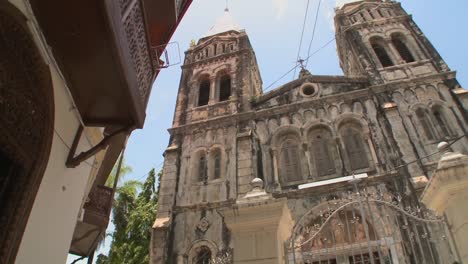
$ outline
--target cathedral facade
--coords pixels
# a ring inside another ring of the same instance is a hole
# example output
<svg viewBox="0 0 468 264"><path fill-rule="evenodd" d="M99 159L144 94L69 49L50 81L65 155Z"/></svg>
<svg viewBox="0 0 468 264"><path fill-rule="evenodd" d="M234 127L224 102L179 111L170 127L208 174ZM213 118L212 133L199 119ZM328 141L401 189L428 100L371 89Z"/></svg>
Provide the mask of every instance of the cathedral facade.
<svg viewBox="0 0 468 264"><path fill-rule="evenodd" d="M254 51L244 30L234 23L228 11L207 34L186 51L169 145L166 151L160 188L157 218L152 230L151 263L437 263L457 260L456 252L442 242L434 242L436 237L445 232L445 227L434 219L422 215L418 197L434 171L441 156L437 147L440 142L446 141L454 151L464 153L468 151L465 91L459 86L455 75L401 5L393 1L366 0L348 4L336 10L335 21L337 50L344 76L315 76L302 68L299 78L266 93L262 93L262 82Z"/></svg>

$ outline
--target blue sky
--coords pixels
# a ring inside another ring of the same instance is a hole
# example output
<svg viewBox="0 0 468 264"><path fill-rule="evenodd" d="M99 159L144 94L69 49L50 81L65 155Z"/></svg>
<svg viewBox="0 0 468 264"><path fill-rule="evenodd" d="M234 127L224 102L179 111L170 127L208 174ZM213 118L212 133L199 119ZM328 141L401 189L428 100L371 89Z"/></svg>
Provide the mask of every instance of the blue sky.
<svg viewBox="0 0 468 264"><path fill-rule="evenodd" d="M275 81L295 65L307 0L230 0L229 6L232 16L246 31L254 48L265 88ZM143 129L134 131L129 141L125 155L127 164L133 168L133 172L126 179L144 180L148 171L152 168L160 169L163 159L162 155L168 143L169 136L167 129L171 127L174 109L181 71L179 64L163 70L154 84L147 112L147 119ZM468 81L468 53L465 49L468 45L468 23L465 16L468 9L468 1L456 0L401 0L402 5L412 17L452 69L458 71L458 80L464 88ZM224 0L194 0L171 41L179 43L180 55L183 61L184 51L188 49L191 39L196 40L205 34L222 14L226 4ZM343 0L322 0L321 8L319 13L315 37L311 47L311 52L315 51L334 37L333 21L334 7L338 4L353 1ZM338 63L334 42L309 59L308 68L312 74L323 75L343 75ZM304 34L301 56L306 57L308 47L310 42L316 8L319 0L310 0L309 14ZM273 85L273 88L293 79L292 73ZM108 251L109 241L101 251Z"/></svg>

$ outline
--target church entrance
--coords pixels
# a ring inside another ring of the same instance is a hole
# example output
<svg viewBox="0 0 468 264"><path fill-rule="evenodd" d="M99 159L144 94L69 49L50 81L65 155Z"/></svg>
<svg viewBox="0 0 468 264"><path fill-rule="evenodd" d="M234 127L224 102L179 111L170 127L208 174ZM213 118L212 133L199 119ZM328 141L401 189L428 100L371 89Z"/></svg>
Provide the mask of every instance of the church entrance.
<svg viewBox="0 0 468 264"><path fill-rule="evenodd" d="M396 197L387 192L382 192L374 187L354 192L350 192L339 199L336 197L314 208L300 218L294 228L287 255L287 263L316 264L408 264L419 264L454 263L456 259L451 250L445 221L428 211L418 207L406 206L399 196Z"/></svg>

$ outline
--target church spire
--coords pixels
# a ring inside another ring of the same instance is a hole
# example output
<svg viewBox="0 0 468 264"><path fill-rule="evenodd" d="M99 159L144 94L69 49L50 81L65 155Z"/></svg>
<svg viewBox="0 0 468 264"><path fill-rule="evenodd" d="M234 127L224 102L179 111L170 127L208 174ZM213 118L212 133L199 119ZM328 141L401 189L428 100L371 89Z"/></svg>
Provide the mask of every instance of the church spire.
<svg viewBox="0 0 468 264"><path fill-rule="evenodd" d="M224 13L216 22L204 36L205 37L211 36L229 31L236 31L238 32L242 30L241 26L234 20L230 13L228 6L228 2L226 2L226 8L224 9Z"/></svg>

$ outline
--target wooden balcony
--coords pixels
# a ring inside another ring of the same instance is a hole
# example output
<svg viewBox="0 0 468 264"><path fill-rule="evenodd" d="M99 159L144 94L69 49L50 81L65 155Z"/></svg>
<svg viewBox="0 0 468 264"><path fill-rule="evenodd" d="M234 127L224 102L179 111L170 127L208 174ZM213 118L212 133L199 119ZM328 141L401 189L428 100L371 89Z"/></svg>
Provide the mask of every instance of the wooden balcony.
<svg viewBox="0 0 468 264"><path fill-rule="evenodd" d="M96 249L97 245L101 239L104 239L105 233L109 220L110 214L112 207L113 191L111 188L103 186L97 186L89 193L88 200L83 207L84 213L82 221L78 221L76 226L70 248L70 253L81 256L88 256Z"/></svg>
<svg viewBox="0 0 468 264"><path fill-rule="evenodd" d="M29 0L39 25L64 77L85 125L107 127L107 126L141 128L144 124L146 108L154 79L159 71L159 58L152 57L152 47L165 46L168 42L191 0L89 0L73 1L51 0Z"/></svg>

